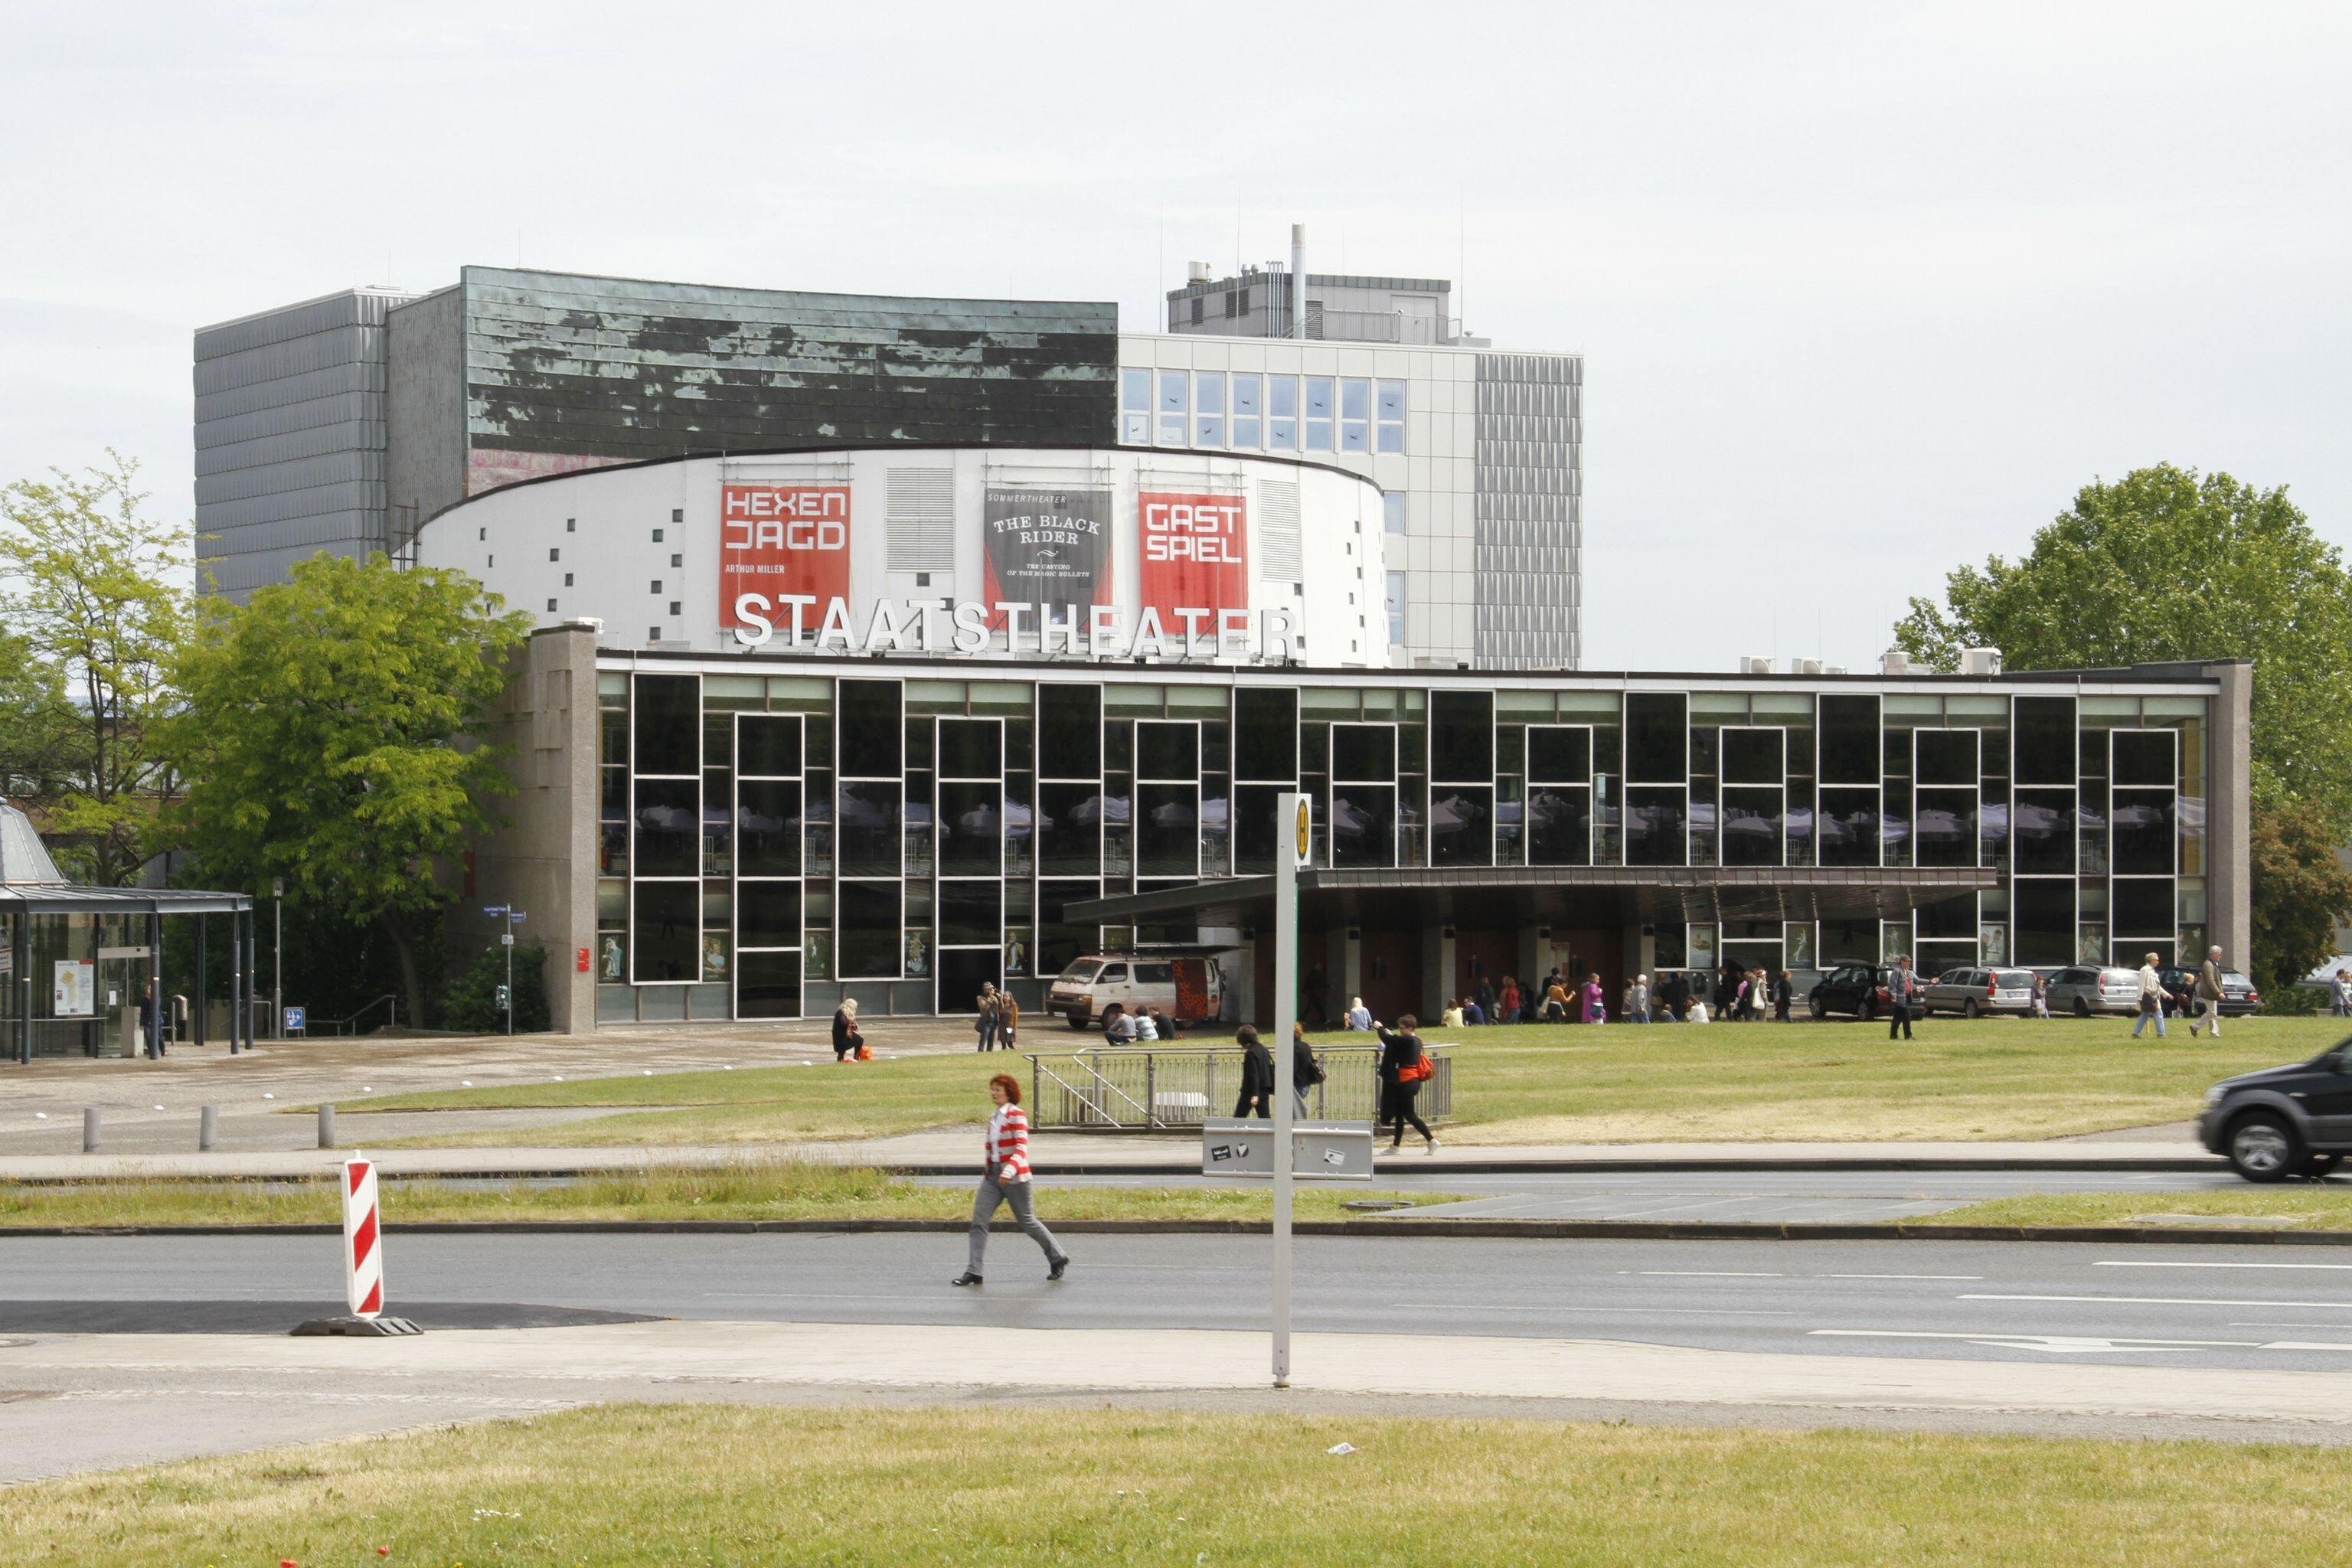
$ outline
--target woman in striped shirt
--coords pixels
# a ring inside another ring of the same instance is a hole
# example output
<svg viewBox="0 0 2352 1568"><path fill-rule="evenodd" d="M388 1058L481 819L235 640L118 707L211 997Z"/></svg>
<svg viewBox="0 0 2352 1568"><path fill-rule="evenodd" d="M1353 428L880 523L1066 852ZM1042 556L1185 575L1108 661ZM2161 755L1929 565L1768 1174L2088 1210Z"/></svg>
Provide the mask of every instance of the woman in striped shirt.
<svg viewBox="0 0 2352 1568"><path fill-rule="evenodd" d="M1033 1215L1027 1119L1020 1105L1021 1087L1017 1078L999 1073L988 1081L995 1110L989 1122L985 1140L984 1166L976 1194L970 1235L969 1264L965 1272L950 1282L959 1288L983 1284L982 1272L991 1222L1000 1205L1009 1203L1021 1227L1044 1250L1049 1265L1048 1281L1062 1279L1070 1261L1046 1226Z"/></svg>

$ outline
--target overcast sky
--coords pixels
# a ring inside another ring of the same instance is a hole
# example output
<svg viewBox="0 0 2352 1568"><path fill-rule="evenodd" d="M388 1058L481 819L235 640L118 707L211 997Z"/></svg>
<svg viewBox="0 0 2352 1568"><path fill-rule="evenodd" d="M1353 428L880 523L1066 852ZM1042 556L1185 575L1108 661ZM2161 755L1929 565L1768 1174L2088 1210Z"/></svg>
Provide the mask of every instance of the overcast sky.
<svg viewBox="0 0 2352 1568"><path fill-rule="evenodd" d="M1150 325L1187 260L1282 256L1293 219L1310 224L1310 268L1458 278L1470 326L1499 345L1587 354L1584 594L1588 668L1725 668L1748 651L1869 664L1907 593L1934 593L1955 560L2016 551L2084 481L2162 459L2290 487L2327 538L2352 544L2352 8L2243 4L1189 7L697 5L7 4L0 47L0 477L91 460L109 444L142 459L162 512L191 516L189 333L194 326L362 282L437 288L468 261L777 288L1116 300L1129 325Z"/></svg>

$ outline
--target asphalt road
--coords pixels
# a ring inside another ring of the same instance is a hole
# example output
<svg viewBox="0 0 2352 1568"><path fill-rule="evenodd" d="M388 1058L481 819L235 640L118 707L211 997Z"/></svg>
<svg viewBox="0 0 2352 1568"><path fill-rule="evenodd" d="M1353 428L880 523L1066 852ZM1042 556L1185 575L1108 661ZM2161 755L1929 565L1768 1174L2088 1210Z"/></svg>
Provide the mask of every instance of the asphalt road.
<svg viewBox="0 0 2352 1568"><path fill-rule="evenodd" d="M1310 1238L1297 1243L1300 1330L1607 1339L1729 1350L2035 1362L2080 1358L2182 1366L2352 1371L2352 1258L2338 1248L2104 1247L2079 1244L1633 1242ZM947 1288L962 1263L962 1237L950 1235L605 1235L393 1236L387 1245L389 1301L510 1303L705 1319L1095 1328L1261 1328L1265 1321L1270 1237L1203 1236L1073 1237L1076 1265L1064 1285L1047 1286L1036 1248L1015 1233L992 1237L991 1283L977 1292ZM254 1302L260 1328L272 1303L314 1302L340 1279L332 1236L0 1239L0 1333L12 1330L11 1309L55 1332L58 1302L106 1302L107 1327L124 1328L128 1303L151 1303L154 1328L170 1328L172 1300Z"/></svg>

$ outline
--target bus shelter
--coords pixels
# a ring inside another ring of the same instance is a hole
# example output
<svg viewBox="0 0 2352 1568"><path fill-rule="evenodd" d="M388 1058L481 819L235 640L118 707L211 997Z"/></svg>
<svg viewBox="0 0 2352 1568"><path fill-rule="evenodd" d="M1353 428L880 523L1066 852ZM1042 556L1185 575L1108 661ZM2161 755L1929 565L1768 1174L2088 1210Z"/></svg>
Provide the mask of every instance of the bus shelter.
<svg viewBox="0 0 2352 1568"><path fill-rule="evenodd" d="M171 992L163 968L165 919L194 917L194 974L171 976L192 1000L189 1043L205 1044L211 1030L204 983L210 941L221 935L215 917L226 916L229 969L226 1037L232 1052L253 1044L253 900L247 894L184 889L81 886L65 879L23 811L0 804L0 918L5 918L6 942L0 962L0 1054L25 1064L37 1055L113 1056L138 1052L140 999L152 994L159 1024L169 1016Z"/></svg>

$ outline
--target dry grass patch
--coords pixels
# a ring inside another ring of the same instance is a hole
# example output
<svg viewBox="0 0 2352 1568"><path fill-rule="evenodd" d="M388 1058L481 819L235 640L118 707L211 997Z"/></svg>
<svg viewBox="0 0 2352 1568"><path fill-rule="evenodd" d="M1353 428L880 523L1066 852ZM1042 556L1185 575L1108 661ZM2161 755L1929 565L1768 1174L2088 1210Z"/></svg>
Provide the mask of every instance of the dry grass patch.
<svg viewBox="0 0 2352 1568"><path fill-rule="evenodd" d="M381 1189L386 1223L573 1221L966 1219L971 1206L969 1188L928 1185L877 1169L816 1163L751 1161L717 1168L660 1167L562 1183L463 1183L386 1181ZM335 1224L341 1220L336 1181L328 1177L294 1183L205 1183L159 1179L64 1184L0 1184L0 1227ZM1210 1187L1050 1186L1040 1194L1039 1207L1049 1220L1271 1220L1271 1190L1263 1184L1236 1183ZM1382 1197L1421 1205L1458 1201L1457 1194L1374 1193L1304 1185L1295 1195L1299 1218L1343 1218L1347 1201Z"/></svg>
<svg viewBox="0 0 2352 1568"><path fill-rule="evenodd" d="M1086 1412L791 1409L677 1405L610 1407L401 1436L167 1466L11 1489L0 1515L0 1560L75 1568L135 1563L380 1563L521 1565L1070 1563L1354 1565L1366 1564L1776 1565L2119 1563L2169 1568L2254 1559L2279 1568L2339 1563L2352 1554L2340 1454L2319 1448L1575 1426L1503 1422Z"/></svg>
<svg viewBox="0 0 2352 1568"><path fill-rule="evenodd" d="M1958 1225L2042 1226L2110 1226L2140 1224L2152 1215L2208 1216L2221 1221L2267 1220L2300 1231L2352 1231L2352 1185L2298 1184L2185 1193L2158 1192L2088 1192L2003 1198L1895 1222L1909 1226Z"/></svg>

